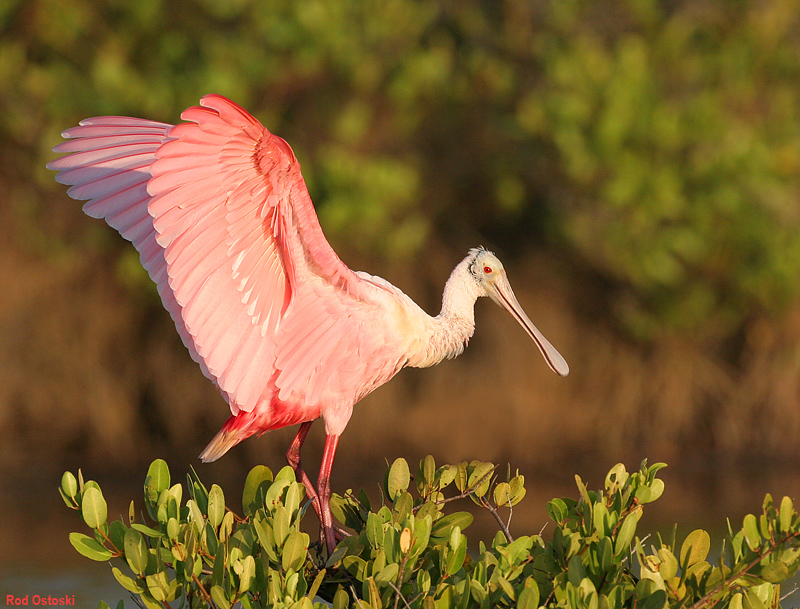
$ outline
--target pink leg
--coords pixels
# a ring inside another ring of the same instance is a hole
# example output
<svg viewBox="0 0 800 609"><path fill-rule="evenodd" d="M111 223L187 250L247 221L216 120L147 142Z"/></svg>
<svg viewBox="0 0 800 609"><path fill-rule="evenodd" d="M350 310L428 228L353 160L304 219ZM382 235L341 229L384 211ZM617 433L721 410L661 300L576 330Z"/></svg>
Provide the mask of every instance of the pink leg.
<svg viewBox="0 0 800 609"><path fill-rule="evenodd" d="M323 537L330 553L336 545L336 540L351 535L346 530L334 525L329 503L331 494L330 481L330 473L339 436L327 436L322 465L319 477L319 494L301 466L301 449L310 429L312 422L305 422L300 427L286 454L287 462L294 470L298 479L305 486L307 495L312 501L312 505L319 518L323 531ZM327 494L323 504L321 500L324 488ZM333 535L333 542L329 541L329 534ZM327 471L325 468L327 462Z"/></svg>
<svg viewBox="0 0 800 609"><path fill-rule="evenodd" d="M323 529L323 535L325 539L329 556L333 553L337 544L336 539L336 531L334 527L332 514L330 508L331 487L330 482L331 471L339 438L337 435L327 435L322 462L320 469L317 488L319 493L320 511L320 519Z"/></svg>
<svg viewBox="0 0 800 609"><path fill-rule="evenodd" d="M302 468L300 454L301 448L307 436L313 421L309 421L302 424L287 452L286 457L288 463L294 470L298 479L306 487L306 492L317 514L321 520L319 500L316 490L307 475Z"/></svg>

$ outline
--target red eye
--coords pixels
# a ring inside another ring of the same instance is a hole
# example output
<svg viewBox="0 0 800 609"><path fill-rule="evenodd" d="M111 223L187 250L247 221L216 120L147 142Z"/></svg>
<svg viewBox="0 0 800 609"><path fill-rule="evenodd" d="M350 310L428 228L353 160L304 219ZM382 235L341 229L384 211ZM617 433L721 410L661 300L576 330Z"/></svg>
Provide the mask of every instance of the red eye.
<svg viewBox="0 0 800 609"><path fill-rule="evenodd" d="M483 270L485 274L489 274L492 273L492 268L488 266L484 266Z"/></svg>

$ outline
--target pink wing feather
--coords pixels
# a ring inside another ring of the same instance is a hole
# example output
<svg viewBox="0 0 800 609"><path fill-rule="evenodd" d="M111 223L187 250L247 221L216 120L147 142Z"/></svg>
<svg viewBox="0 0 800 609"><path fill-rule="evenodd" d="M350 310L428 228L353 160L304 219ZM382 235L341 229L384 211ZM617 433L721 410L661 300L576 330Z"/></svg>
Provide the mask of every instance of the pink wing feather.
<svg viewBox="0 0 800 609"><path fill-rule="evenodd" d="M326 406L342 412L333 426L340 434L354 402L393 375L403 364L400 345L388 335L393 332L385 299L397 297L385 288L355 274L343 264L324 238L294 154L288 145L233 102L211 94L181 115L186 122L175 126L139 119L115 117L90 118L63 134L72 140L57 146L55 151L72 153L47 165L58 172L57 181L73 185L68 192L73 198L90 200L83 208L89 216L103 218L135 246L192 357L228 400L233 414L258 411L260 431L318 417ZM245 436L226 441L216 457Z"/></svg>

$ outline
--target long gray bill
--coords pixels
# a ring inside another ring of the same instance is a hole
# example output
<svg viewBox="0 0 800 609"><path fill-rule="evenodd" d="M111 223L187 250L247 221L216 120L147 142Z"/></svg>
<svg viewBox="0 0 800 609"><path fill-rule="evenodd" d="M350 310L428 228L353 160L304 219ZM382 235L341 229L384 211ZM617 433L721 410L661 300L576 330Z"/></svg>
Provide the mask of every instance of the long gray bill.
<svg viewBox="0 0 800 609"><path fill-rule="evenodd" d="M491 286L488 292L490 297L498 304L507 309L536 343L544 358L552 370L561 376L567 376L569 372L569 366L562 356L540 332L528 317L517 300L504 272Z"/></svg>

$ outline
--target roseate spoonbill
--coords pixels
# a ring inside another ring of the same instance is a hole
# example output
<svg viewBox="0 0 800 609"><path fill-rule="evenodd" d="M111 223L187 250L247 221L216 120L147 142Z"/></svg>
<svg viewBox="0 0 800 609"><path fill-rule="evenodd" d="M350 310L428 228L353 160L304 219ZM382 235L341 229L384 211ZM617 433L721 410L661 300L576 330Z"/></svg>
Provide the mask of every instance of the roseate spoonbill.
<svg viewBox="0 0 800 609"><path fill-rule="evenodd" d="M182 113L178 126L142 119L110 116L87 119L62 134L68 140L53 149L67 154L48 164L74 199L88 200L82 209L91 217L102 219L133 243L191 355L228 401L232 415L199 457L212 462L250 435L300 423L300 428L286 455L306 489L319 516L328 552L334 551L336 536L330 509L330 474L339 438L351 415L354 404L406 366L427 367L460 354L474 331L474 302L485 295L508 310L536 343L549 366L559 375L568 375L568 365L522 311L499 260L483 248L474 249L457 265L445 285L441 312L432 318L400 290L382 278L350 270L337 256L323 235L297 161L289 145L230 100L210 94ZM316 489L301 467L300 451L313 420L323 417L327 436Z"/></svg>

